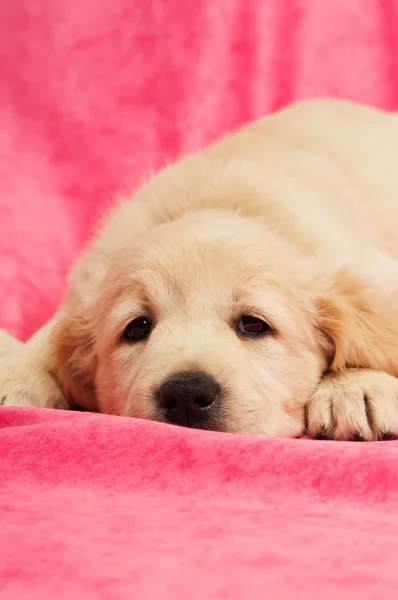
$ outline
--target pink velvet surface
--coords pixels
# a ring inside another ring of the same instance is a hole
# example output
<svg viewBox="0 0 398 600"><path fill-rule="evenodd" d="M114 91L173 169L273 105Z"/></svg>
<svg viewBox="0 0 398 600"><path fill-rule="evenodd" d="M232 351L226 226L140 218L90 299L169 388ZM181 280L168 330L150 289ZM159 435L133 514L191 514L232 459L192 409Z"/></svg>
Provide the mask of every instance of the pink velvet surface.
<svg viewBox="0 0 398 600"><path fill-rule="evenodd" d="M392 110L398 107L398 3L394 0L197 0L84 0L74 3L56 0L2 2L0 19L0 325L24 340L50 316L65 291L67 272L105 208L137 187L152 170L208 143L224 131L296 99L326 95L342 96ZM368 444L259 439L193 431L130 419L49 410L0 408L0 597L12 600L156 598L212 600L231 599L364 599L396 598L398 547L398 442Z"/></svg>

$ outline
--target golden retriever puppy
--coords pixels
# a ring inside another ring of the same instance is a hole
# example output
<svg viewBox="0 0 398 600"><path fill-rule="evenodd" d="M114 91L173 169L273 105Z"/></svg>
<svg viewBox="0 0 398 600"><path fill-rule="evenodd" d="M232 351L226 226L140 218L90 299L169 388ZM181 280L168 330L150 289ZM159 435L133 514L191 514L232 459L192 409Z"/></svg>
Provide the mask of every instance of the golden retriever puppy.
<svg viewBox="0 0 398 600"><path fill-rule="evenodd" d="M0 360L0 402L56 407L79 405L90 410L154 420L194 428L270 436L296 437L304 432L325 438L375 440L398 435L398 116L342 101L317 100L294 105L230 134L207 149L162 170L137 193L134 199L118 208L71 274L69 293L54 319L25 345L15 344Z"/></svg>

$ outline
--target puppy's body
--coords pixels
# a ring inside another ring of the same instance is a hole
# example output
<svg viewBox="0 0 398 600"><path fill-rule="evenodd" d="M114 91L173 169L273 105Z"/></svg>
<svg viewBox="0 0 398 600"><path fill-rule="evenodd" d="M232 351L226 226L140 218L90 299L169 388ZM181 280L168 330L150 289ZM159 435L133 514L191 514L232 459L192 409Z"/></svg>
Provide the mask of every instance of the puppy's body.
<svg viewBox="0 0 398 600"><path fill-rule="evenodd" d="M138 192L134 200L120 207L72 273L70 291L54 322L22 349L18 349L0 364L0 393L7 403L26 402L49 405L76 402L90 409L168 421L190 426L256 434L293 436L302 433L306 406L310 433L345 439L357 435L369 440L398 431L398 240L395 232L398 225L398 117L342 101L319 100L295 105L232 133L206 150L163 170ZM198 408L196 392L194 409L177 397L183 381L191 400L195 372L205 375L212 402ZM130 322L145 316L152 326L147 338L131 343L122 335ZM240 332L242 317L257 318L269 328L254 340ZM164 383L178 375L172 394L164 402ZM54 392L54 378L61 387Z"/></svg>

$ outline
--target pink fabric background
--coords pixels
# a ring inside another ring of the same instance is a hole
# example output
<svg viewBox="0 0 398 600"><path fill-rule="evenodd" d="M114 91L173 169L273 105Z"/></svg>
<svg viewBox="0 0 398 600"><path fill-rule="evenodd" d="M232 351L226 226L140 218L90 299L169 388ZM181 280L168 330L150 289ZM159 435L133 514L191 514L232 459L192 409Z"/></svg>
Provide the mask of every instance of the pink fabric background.
<svg viewBox="0 0 398 600"><path fill-rule="evenodd" d="M394 0L206 0L84 0L75 3L62 0L0 1L0 325L24 339L48 318L65 292L65 275L99 216L116 197L130 193L151 170L189 151L197 149L231 127L296 99L319 95L338 95L390 109L398 108L398 2ZM158 598L211 600L234 599L396 599L398 578L398 442L365 445L322 442L254 439L196 432L126 419L64 412L2 408L0 418L0 598L17 600Z"/></svg>

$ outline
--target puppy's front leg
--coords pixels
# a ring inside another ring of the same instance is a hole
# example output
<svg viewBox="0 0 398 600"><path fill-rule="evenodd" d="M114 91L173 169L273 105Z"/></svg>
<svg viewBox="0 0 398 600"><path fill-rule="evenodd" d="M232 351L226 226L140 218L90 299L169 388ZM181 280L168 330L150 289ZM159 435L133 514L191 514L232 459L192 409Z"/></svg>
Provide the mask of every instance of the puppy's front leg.
<svg viewBox="0 0 398 600"><path fill-rule="evenodd" d="M322 379L307 407L307 429L310 436L316 438L343 440L368 441L389 439L398 437L398 379L386 373L364 369L348 369L348 370L327 375Z"/></svg>
<svg viewBox="0 0 398 600"><path fill-rule="evenodd" d="M68 404L56 380L53 365L53 355L49 339L55 320L52 320L40 330L25 344L20 343L4 332L0 332L0 405L21 405L54 408L68 408Z"/></svg>

